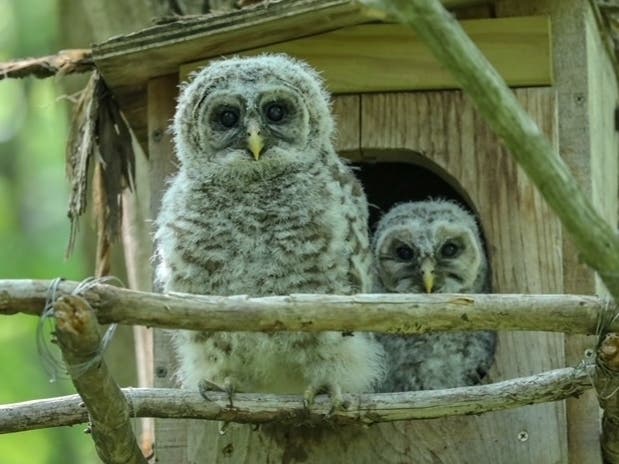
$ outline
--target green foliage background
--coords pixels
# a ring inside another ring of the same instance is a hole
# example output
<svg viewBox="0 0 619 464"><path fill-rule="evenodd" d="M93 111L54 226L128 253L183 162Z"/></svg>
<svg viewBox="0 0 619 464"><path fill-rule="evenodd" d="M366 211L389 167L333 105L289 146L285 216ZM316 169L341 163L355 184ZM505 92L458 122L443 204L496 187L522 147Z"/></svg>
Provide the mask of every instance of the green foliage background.
<svg viewBox="0 0 619 464"><path fill-rule="evenodd" d="M66 209L68 202L68 185L64 175L64 148L67 137L70 106L58 79L41 80L28 78L19 80L0 80L0 278L26 278L49 279L61 276L78 281L88 274L84 257L78 250L69 261L65 261L64 252L69 231ZM73 386L66 379L51 384L40 362L35 343L36 320L30 316L0 317L0 404L16 402L73 393ZM20 57L39 56L58 51L58 14L56 0L0 0L0 62ZM83 432L83 425L70 428L43 430L0 435L0 464L61 464L98 462L91 440Z"/></svg>

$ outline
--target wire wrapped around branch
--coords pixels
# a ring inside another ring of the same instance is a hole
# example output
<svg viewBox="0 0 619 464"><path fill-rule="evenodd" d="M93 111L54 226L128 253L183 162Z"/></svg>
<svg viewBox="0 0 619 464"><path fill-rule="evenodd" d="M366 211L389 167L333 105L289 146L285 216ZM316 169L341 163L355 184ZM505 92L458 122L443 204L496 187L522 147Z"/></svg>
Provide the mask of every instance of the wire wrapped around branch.
<svg viewBox="0 0 619 464"><path fill-rule="evenodd" d="M130 410L125 397L119 387L112 378L102 357L102 338L99 332L96 318L94 312L86 300L76 295L66 295L58 298L53 304L53 312L56 322L56 338L74 385L84 402L89 413L92 435L99 457L107 464L146 464L147 462L137 444L130 422Z"/></svg>

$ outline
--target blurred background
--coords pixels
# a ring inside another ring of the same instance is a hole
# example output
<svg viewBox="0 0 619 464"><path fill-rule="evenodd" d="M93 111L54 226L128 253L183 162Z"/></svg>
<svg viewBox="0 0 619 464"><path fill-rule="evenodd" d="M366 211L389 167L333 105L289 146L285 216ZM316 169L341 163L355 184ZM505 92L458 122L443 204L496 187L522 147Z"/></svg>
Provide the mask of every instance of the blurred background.
<svg viewBox="0 0 619 464"><path fill-rule="evenodd" d="M80 234L73 257L66 261L64 256L69 234L69 224L66 213L69 193L64 164L71 109L77 93L86 83L88 75L58 77L41 80L33 78L0 80L0 279L51 279L61 276L71 280L80 280L93 274L95 235L90 218L84 216L80 225ZM88 0L0 0L0 61L51 54L66 48L89 48L92 43L120 33L133 31L150 24L152 18L166 13L169 6L167 0L137 0L132 2ZM0 317L0 404L10 403L74 393L70 380L51 382L40 361L36 346L36 318L18 315ZM85 426L60 428L0 435L0 463L14 464L31 463L44 464L99 463L90 437L83 432ZM123 385L136 385L134 365L126 361L133 358L132 334L130 328L123 328L115 336L107 356L116 380ZM116 257L112 272L124 279L122 260Z"/></svg>
<svg viewBox="0 0 619 464"><path fill-rule="evenodd" d="M64 176L64 147L67 138L70 102L61 96L66 93L56 79L41 80L28 78L19 80L11 79L0 81L0 278L25 278L50 279L60 276L76 280L88 275L88 265L82 243L78 246L73 257L67 261L64 254L69 229L66 214L68 199L68 185ZM73 387L67 379L51 383L39 359L35 341L37 319L30 317L18 315L0 318L0 404L74 393ZM55 53L59 45L58 5L54 1L18 0L0 0L0 61L21 57L36 56ZM32 431L0 436L0 460L4 463L59 463L98 462L89 439L83 432L83 425L71 428Z"/></svg>

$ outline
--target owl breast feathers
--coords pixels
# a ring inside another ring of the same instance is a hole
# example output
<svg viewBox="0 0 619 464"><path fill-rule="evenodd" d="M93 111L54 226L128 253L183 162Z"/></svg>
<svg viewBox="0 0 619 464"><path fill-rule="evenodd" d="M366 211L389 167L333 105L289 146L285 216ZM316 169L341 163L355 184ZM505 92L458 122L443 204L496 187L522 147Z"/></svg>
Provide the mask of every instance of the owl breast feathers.
<svg viewBox="0 0 619 464"><path fill-rule="evenodd" d="M317 74L307 65L283 55L266 55L250 58L235 58L217 61L200 71L181 92L173 124L174 140L180 167L164 196L156 233L158 262L157 277L164 291L220 295L246 294L256 296L298 293L326 293L349 294L371 290L370 259L367 226L367 204L364 192L348 167L338 158L331 141L334 125L328 96ZM236 391L312 394L321 389L352 392L369 391L382 374L382 348L370 335L358 333L346 337L338 332L265 334L256 332L208 333L181 331L174 338L180 366L178 376L184 387L195 388L203 378L219 385L232 382Z"/></svg>
<svg viewBox="0 0 619 464"><path fill-rule="evenodd" d="M488 265L479 230L474 217L455 203L441 200L403 203L391 209L379 222L373 240L373 248L380 282L376 291L407 293L432 292L443 293L481 293L487 291ZM399 391L446 388L476 384L485 376L493 361L497 335L493 332L482 331L478 332L441 332L409 336L381 335L377 337L385 348L387 372L384 382L378 387L377 391Z"/></svg>

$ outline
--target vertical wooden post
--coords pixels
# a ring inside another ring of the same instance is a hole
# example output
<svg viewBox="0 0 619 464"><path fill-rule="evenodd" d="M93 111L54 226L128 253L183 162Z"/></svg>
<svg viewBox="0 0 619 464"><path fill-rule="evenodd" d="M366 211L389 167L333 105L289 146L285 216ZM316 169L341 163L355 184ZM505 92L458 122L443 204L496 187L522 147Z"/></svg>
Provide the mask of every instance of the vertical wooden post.
<svg viewBox="0 0 619 464"><path fill-rule="evenodd" d="M148 146L150 166L150 213L152 218L156 218L158 213L167 178L175 171L174 156L170 133L168 129L174 113L177 94L178 78L176 74L151 79L148 84L147 94L148 128ZM186 463L186 422L179 420L155 420L155 454L157 462L164 463ZM153 331L154 371L154 387L173 387L173 370L174 360L169 335L162 330L157 329Z"/></svg>
<svg viewBox="0 0 619 464"><path fill-rule="evenodd" d="M497 0L497 16L506 16L532 14L549 14L552 22L553 46L553 61L558 102L559 126L559 151L583 190L589 194L599 211L613 225L617 225L617 132L612 128L614 110L617 103L617 84L613 69L603 47L591 8L590 2L579 0L551 0L531 1ZM566 399L569 463L598 463L602 461L599 443L599 415L595 393L591 390L578 399ZM602 286L595 280L595 273L581 262L574 246L569 240L563 240L564 286L566 293L586 294L604 293ZM595 346L595 337L566 335L565 350L567 365L575 365L583 359L585 349Z"/></svg>
<svg viewBox="0 0 619 464"><path fill-rule="evenodd" d="M122 236L128 282L129 288L146 291L152 291L152 272L151 267L152 245L150 221L150 192L149 169L148 161L144 152L138 143L134 141L136 169L134 191L123 191L123 219ZM153 356L152 329L140 326L133 326L138 383L138 387L153 387ZM140 445L145 455L151 455L154 438L154 423L152 419L145 418L140 420L141 434Z"/></svg>

